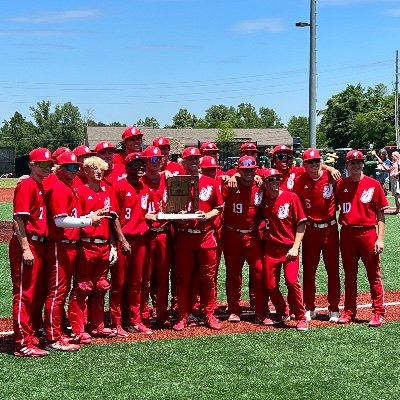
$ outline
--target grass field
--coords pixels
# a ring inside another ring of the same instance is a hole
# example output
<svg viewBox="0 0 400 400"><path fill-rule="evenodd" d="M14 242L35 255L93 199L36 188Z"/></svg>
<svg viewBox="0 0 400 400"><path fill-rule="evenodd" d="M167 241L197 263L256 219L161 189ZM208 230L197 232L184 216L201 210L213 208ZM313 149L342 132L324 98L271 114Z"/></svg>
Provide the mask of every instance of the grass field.
<svg viewBox="0 0 400 400"><path fill-rule="evenodd" d="M19 178L0 178L0 188L13 188L15 187L17 182Z"/></svg>
<svg viewBox="0 0 400 400"><path fill-rule="evenodd" d="M396 383L398 379L399 339L400 322L391 322L378 329L368 329L365 324L312 329L303 334L292 329L254 333L133 343L87 346L75 354L53 353L45 359L19 359L0 352L0 372L3 382L1 392L4 399L139 399L369 399L391 400L400 397L400 387ZM382 258L385 287L393 290L400 289L400 278L398 273L400 217L388 215L384 253ZM10 316L11 288L8 261L8 244L0 244L0 316ZM318 271L317 284L318 293L326 293L326 276L322 266ZM369 291L364 270L360 267L359 280L359 291ZM225 300L223 275L225 268L221 265L219 297ZM245 282L243 298L247 298L247 286ZM0 204L0 213L5 212Z"/></svg>

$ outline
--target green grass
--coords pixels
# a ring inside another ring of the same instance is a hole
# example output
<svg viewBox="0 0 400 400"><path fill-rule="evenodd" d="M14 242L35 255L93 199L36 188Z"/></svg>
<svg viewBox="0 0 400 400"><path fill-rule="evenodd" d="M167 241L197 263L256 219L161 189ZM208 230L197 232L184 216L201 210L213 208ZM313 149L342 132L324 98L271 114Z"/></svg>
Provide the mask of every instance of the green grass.
<svg viewBox="0 0 400 400"><path fill-rule="evenodd" d="M12 220L13 204L10 202L0 202L0 221L10 221Z"/></svg>
<svg viewBox="0 0 400 400"><path fill-rule="evenodd" d="M0 178L0 188L14 188L16 185L19 178Z"/></svg>
<svg viewBox="0 0 400 400"><path fill-rule="evenodd" d="M45 359L17 359L0 353L0 373L2 377L2 397L8 399L112 399L267 399L353 399L379 399L393 400L400 396L397 362L400 355L398 340L399 323L389 323L380 329L369 329L364 324L311 330L303 334L291 329L239 335L229 335L151 342L89 346L74 354L53 353Z"/></svg>

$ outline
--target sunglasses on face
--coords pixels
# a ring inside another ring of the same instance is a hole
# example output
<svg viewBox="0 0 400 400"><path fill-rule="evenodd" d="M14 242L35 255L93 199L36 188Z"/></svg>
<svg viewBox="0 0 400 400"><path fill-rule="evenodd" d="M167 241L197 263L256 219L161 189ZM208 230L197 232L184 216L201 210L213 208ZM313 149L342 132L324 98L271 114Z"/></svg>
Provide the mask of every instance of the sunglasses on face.
<svg viewBox="0 0 400 400"><path fill-rule="evenodd" d="M39 167L43 169L50 168L53 166L53 162L51 161L41 161L43 162L38 162L36 163Z"/></svg>
<svg viewBox="0 0 400 400"><path fill-rule="evenodd" d="M318 159L313 159L311 160L305 161L305 164L311 165L314 164L319 164L320 162L320 160Z"/></svg>
<svg viewBox="0 0 400 400"><path fill-rule="evenodd" d="M152 156L150 157L149 158L149 162L155 164L161 162L161 157L156 156Z"/></svg>
<svg viewBox="0 0 400 400"><path fill-rule="evenodd" d="M269 182L276 182L281 181L281 177L279 176L270 176L272 177L268 177L266 180Z"/></svg>
<svg viewBox="0 0 400 400"><path fill-rule="evenodd" d="M238 166L243 167L249 167L256 166L256 163L252 160L243 160L243 161L239 163L241 164Z"/></svg>
<svg viewBox="0 0 400 400"><path fill-rule="evenodd" d="M279 153L275 156L278 160L283 161L288 160L292 160L292 155L284 153Z"/></svg>
<svg viewBox="0 0 400 400"><path fill-rule="evenodd" d="M79 165L77 164L69 164L62 166L69 172L77 172L79 168Z"/></svg>

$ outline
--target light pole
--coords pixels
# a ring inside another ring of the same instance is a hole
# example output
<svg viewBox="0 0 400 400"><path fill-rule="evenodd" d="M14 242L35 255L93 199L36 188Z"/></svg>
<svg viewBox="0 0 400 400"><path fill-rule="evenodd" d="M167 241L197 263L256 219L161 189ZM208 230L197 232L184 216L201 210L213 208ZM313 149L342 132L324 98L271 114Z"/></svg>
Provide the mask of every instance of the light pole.
<svg viewBox="0 0 400 400"><path fill-rule="evenodd" d="M309 141L310 147L316 147L316 104L317 100L316 91L316 0L310 0L310 22L300 22L296 23L296 27L310 27L310 37L309 74Z"/></svg>

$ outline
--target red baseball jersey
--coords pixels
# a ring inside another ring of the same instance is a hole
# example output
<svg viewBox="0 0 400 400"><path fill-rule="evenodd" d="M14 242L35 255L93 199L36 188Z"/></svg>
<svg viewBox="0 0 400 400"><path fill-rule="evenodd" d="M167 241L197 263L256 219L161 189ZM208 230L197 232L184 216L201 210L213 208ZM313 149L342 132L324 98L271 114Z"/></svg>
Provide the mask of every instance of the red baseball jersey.
<svg viewBox="0 0 400 400"><path fill-rule="evenodd" d="M44 178L42 182L45 192L50 189L51 186L58 180L57 175L53 172L51 172L48 176Z"/></svg>
<svg viewBox="0 0 400 400"><path fill-rule="evenodd" d="M354 182L348 177L343 179L337 184L336 191L337 200L340 207L339 223L348 226L363 226L368 227L375 226L377 222L377 212L389 207L388 201L380 184L377 180L364 175L360 181Z"/></svg>
<svg viewBox="0 0 400 400"><path fill-rule="evenodd" d="M299 197L309 221L318 223L330 221L336 219L336 208L334 188L335 188L335 182L328 171L322 169L322 174L318 179L314 180L306 173L303 174L296 179L294 187L294 191Z"/></svg>
<svg viewBox="0 0 400 400"><path fill-rule="evenodd" d="M84 185L77 189L77 193L80 204L82 215L87 215L102 208L110 208L110 213L115 213L112 206L110 190L102 186L97 192L88 186ZM89 226L81 228L80 235L81 238L98 238L108 240L110 235L109 224L109 218L103 218L99 226Z"/></svg>
<svg viewBox="0 0 400 400"><path fill-rule="evenodd" d="M206 213L216 208L222 208L224 203L223 202L221 191L218 184L217 180L208 177L204 175L200 175L199 180L199 195L198 210L203 211ZM206 221L198 220L190 220L186 226L188 228L192 229L196 229L205 231L216 228L216 219L214 218ZM188 211L189 213L193 212L193 206L191 201L188 206Z"/></svg>
<svg viewBox="0 0 400 400"><path fill-rule="evenodd" d="M283 173L282 180L280 185L280 189L282 190L289 191L293 191L295 180L306 172L304 167L298 167L292 166L291 168L287 170Z"/></svg>
<svg viewBox="0 0 400 400"><path fill-rule="evenodd" d="M113 156L113 161L114 165L116 164L121 165L125 165L125 159L127 155L125 152L120 152L122 153L115 153Z"/></svg>
<svg viewBox="0 0 400 400"><path fill-rule="evenodd" d="M183 167L179 163L172 161L168 161L168 162L165 168L165 171L169 171L172 175L176 176L177 175L185 175L185 171Z"/></svg>
<svg viewBox="0 0 400 400"><path fill-rule="evenodd" d="M257 229L261 218L261 207L263 196L263 191L254 183L250 186L243 186L238 179L238 184L237 188L232 188L227 185L223 185L222 192L223 198L225 202L223 217L223 224L231 228L245 230L253 230Z"/></svg>
<svg viewBox="0 0 400 400"><path fill-rule="evenodd" d="M144 234L148 229L148 225L145 220L145 215L148 211L148 207L152 200L152 195L149 188L140 181L137 187L131 185L127 179L121 179L114 187L112 194L114 209L119 219L123 234L133 235Z"/></svg>
<svg viewBox="0 0 400 400"><path fill-rule="evenodd" d="M149 205L148 210L153 213L157 213L161 211L165 213L168 198L167 185L167 180L164 174L160 174L160 180L156 182L151 180L145 175L142 179L144 185L148 187L152 195L152 200ZM160 222L158 221L152 221L151 226L157 228L165 224L165 221Z"/></svg>
<svg viewBox="0 0 400 400"><path fill-rule="evenodd" d="M61 216L62 217L70 216L75 217L81 217L81 212L78 197L74 188L68 185L59 179L57 179L46 193L46 201L48 209L48 215L49 237L54 240L79 240L80 228L60 228L55 225L54 219Z"/></svg>
<svg viewBox="0 0 400 400"><path fill-rule="evenodd" d="M86 177L84 176L77 175L74 179L72 184L73 188L77 190L77 189L82 187L86 185Z"/></svg>
<svg viewBox="0 0 400 400"><path fill-rule="evenodd" d="M233 168L224 173L225 174L231 177L238 172L237 168ZM263 170L259 168L257 168L256 171L256 175L263 176Z"/></svg>
<svg viewBox="0 0 400 400"><path fill-rule="evenodd" d="M125 165L119 164L113 164L113 167L111 171L106 170L102 181L103 186L107 186L111 190L115 184L119 181L126 177L126 174Z"/></svg>
<svg viewBox="0 0 400 400"><path fill-rule="evenodd" d="M25 230L27 235L32 236L30 235L45 236L47 233L47 223L46 219L47 215L44 193L44 189L42 184L36 181L31 177L30 177L20 182L16 187L14 192L13 209L13 215L18 215L25 216Z"/></svg>
<svg viewBox="0 0 400 400"><path fill-rule="evenodd" d="M277 198L272 198L269 196L264 196L262 207L262 214L265 220L265 226L263 232L263 238L268 246L273 243L281 245L291 245L294 243L297 227L301 222L307 219L302 207L299 197L294 193L290 191L282 191Z"/></svg>

